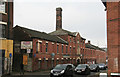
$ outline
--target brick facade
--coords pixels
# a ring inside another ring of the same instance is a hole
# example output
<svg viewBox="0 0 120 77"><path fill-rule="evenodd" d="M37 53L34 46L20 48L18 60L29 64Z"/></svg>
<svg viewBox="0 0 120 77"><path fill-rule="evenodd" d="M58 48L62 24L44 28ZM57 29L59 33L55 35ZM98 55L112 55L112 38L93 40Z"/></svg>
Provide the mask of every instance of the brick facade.
<svg viewBox="0 0 120 77"><path fill-rule="evenodd" d="M119 64L120 60L119 62L120 58L119 60L120 54L119 56L120 50L119 52L120 46L120 38L119 40L120 36L119 30L120 32L120 25L119 27L120 23L120 18L119 20L120 16L120 9L119 11L120 7L120 2L107 2L106 4L107 8L106 6L107 12L107 40L108 44L107 42L108 52L108 74L112 73L116 73L120 72L120 68L119 70L120 66L120 62Z"/></svg>

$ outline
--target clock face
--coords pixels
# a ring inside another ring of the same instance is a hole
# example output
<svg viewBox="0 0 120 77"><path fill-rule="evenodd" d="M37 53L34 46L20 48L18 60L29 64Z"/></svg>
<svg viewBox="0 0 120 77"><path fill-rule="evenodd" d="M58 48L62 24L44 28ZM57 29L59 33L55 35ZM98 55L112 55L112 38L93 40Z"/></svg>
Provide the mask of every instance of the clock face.
<svg viewBox="0 0 120 77"><path fill-rule="evenodd" d="M0 12L4 12L5 14L5 1L0 0Z"/></svg>

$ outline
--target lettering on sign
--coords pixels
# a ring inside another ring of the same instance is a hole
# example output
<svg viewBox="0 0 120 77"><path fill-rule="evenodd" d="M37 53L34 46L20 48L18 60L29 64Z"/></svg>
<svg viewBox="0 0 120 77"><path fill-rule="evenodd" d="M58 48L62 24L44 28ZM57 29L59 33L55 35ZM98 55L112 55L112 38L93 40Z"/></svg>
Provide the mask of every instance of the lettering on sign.
<svg viewBox="0 0 120 77"><path fill-rule="evenodd" d="M0 1L0 12L4 12L5 14L5 1L1 0Z"/></svg>
<svg viewBox="0 0 120 77"><path fill-rule="evenodd" d="M21 41L21 49L32 49L32 41Z"/></svg>

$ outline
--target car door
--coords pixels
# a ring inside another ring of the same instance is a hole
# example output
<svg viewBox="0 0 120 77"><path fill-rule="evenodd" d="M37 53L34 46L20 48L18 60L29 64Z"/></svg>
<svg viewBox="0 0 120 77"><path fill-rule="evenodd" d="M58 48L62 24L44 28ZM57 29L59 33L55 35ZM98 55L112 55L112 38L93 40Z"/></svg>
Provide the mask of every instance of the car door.
<svg viewBox="0 0 120 77"><path fill-rule="evenodd" d="M73 72L72 67L71 65L67 65L65 74L68 75L72 75Z"/></svg>

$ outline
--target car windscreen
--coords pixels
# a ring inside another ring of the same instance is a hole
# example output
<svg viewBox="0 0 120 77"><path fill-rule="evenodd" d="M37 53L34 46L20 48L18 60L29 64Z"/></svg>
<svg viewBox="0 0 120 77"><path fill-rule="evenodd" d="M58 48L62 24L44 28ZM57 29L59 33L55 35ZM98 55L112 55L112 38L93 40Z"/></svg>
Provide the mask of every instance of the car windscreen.
<svg viewBox="0 0 120 77"><path fill-rule="evenodd" d="M86 65L79 65L75 68L86 68Z"/></svg>
<svg viewBox="0 0 120 77"><path fill-rule="evenodd" d="M88 67L93 68L97 67L95 66L97 65L91 65Z"/></svg>
<svg viewBox="0 0 120 77"><path fill-rule="evenodd" d="M105 66L105 64L99 64L99 66Z"/></svg>
<svg viewBox="0 0 120 77"><path fill-rule="evenodd" d="M57 69L61 70L65 69L67 65L58 64L60 65L55 65L57 66L53 69Z"/></svg>

